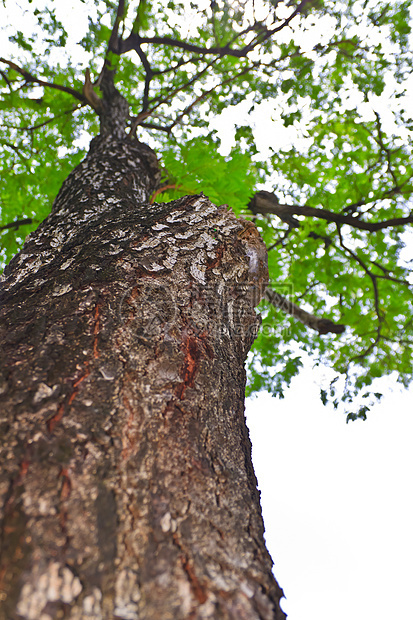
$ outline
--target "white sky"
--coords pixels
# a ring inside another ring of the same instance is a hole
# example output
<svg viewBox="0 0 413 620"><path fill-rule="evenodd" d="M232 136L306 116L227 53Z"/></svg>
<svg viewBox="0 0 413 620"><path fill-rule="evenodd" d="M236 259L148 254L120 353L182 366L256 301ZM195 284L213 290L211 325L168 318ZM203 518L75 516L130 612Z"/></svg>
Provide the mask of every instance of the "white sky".
<svg viewBox="0 0 413 620"><path fill-rule="evenodd" d="M345 424L344 416L322 406L311 369L307 369L296 378L282 402L264 394L247 403L247 416L253 444L253 460L261 491L267 543L275 563L274 572L287 598L282 605L290 620L406 620L413 620L411 596L413 579L413 505L412 494L413 452L412 448L413 428L412 406L413 390L402 395L389 393L382 403L370 412L367 421ZM294 134L294 128L284 128L272 102L263 102L251 120L260 150L266 154L275 139L287 149L289 144L305 137ZM88 8L77 0L58 2L59 12L75 16L75 22L67 22L64 14L58 14L69 29L73 26L68 46L79 62L85 61L75 42L85 34ZM231 109L214 122L217 129L226 128L222 151L229 149L233 136L230 126L236 117ZM28 4L25 0L12 7L21 28L24 17L18 6ZM371 114L371 106L364 104L359 113ZM0 3L0 22L7 20L4 8ZM247 101L238 113L245 115L248 105ZM8 53L2 40L2 56Z"/></svg>
<svg viewBox="0 0 413 620"><path fill-rule="evenodd" d="M413 507L412 492L413 452L412 448L413 426L412 408L413 392L388 394L381 403L369 413L366 422L358 421L346 424L343 416L321 404L310 368L295 379L285 399L281 401L264 394L247 402L247 415L253 447L253 461L259 484L266 532L267 545L275 563L274 572L287 598L282 604L290 620L386 620L413 620L411 599L413 576Z"/></svg>

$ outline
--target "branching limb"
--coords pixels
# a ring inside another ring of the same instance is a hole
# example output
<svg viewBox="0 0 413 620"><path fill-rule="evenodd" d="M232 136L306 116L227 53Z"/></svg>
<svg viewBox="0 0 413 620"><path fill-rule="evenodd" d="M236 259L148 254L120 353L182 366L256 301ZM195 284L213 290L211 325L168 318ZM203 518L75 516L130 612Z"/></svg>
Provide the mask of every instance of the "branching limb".
<svg viewBox="0 0 413 620"><path fill-rule="evenodd" d="M304 310L277 292L267 288L265 292L265 298L275 307L292 316L306 326L316 331L321 335L329 333L342 334L345 330L345 325L341 324L337 324L330 320L323 317L318 317Z"/></svg>
<svg viewBox="0 0 413 620"><path fill-rule="evenodd" d="M35 130L45 126L51 123L56 119L66 115L72 114L75 111L79 109L87 104L86 100L82 105L77 105L72 108L54 116L51 118L41 123L35 125L29 126L24 126L20 127L15 125L4 124L5 127L12 128L21 131L27 131L32 132Z"/></svg>
<svg viewBox="0 0 413 620"><path fill-rule="evenodd" d="M184 91L194 84L200 77L208 71L211 66L213 66L218 59L215 59L209 63L190 80L176 88L172 89L147 112L139 114L134 121L132 128L135 132L137 127L143 120L149 116L153 115L157 108L166 103L170 102L172 97L178 93ZM198 98L189 106L184 111L172 125L169 126L165 129L169 134L171 130L197 102L199 98ZM209 94L217 87L214 87L206 93Z"/></svg>
<svg viewBox="0 0 413 620"><path fill-rule="evenodd" d="M137 51L137 47L143 43L155 44L175 47L201 55L233 56L239 58L243 58L258 45L266 41L274 34L286 27L303 9L312 0L302 0L292 14L287 18L278 26L272 29L261 29L258 35L252 42L240 49L233 49L229 45L221 46L217 46L206 48L165 36L141 37L136 32L132 32L127 39L121 42L119 53L123 54L134 49ZM258 24L254 24L254 29L257 25Z"/></svg>
<svg viewBox="0 0 413 620"><path fill-rule="evenodd" d="M20 226L34 223L32 218L25 218L18 220L14 221L2 226L0 226L0 230L12 229L16 229L17 230Z"/></svg>
<svg viewBox="0 0 413 620"><path fill-rule="evenodd" d="M8 148L17 154L21 159L27 163L27 162L29 158L22 153L22 149L19 147L11 143L1 141L1 145L7 148Z"/></svg>
<svg viewBox="0 0 413 620"><path fill-rule="evenodd" d="M337 226L337 230L340 244L340 246L348 255L352 257L354 261L358 263L365 273L368 275L372 282L374 293L375 310L379 323L383 320L379 304L379 294L377 282L377 276L371 272L371 271L362 259L353 251L345 245L342 237L341 230L340 226Z"/></svg>
<svg viewBox="0 0 413 620"><path fill-rule="evenodd" d="M320 285L320 282L316 281L313 281L306 287L302 294L298 295L297 298L298 301L304 300L306 295L313 289Z"/></svg>
<svg viewBox="0 0 413 620"><path fill-rule="evenodd" d="M258 45L264 42L272 37L275 33L279 32L287 26L296 16L302 12L306 5L312 2L314 0L302 0L298 5L291 15L284 20L280 25L274 28L269 29L262 27L254 41L243 49L247 49L247 53L253 49Z"/></svg>
<svg viewBox="0 0 413 620"><path fill-rule="evenodd" d="M284 243L288 238L292 229L290 226L289 228L285 230L284 234L279 238L270 246L268 247L267 251L269 252L276 247L280 245L284 247Z"/></svg>
<svg viewBox="0 0 413 620"><path fill-rule="evenodd" d="M142 112L146 112L148 109L148 105L150 83L153 77L154 73L151 67L147 57L143 50L138 46L137 52L144 68L145 72L145 79L144 92L142 102Z"/></svg>
<svg viewBox="0 0 413 620"><path fill-rule="evenodd" d="M170 128L154 124L155 123L150 123L138 122L138 123L135 128L135 132L138 125L145 128L163 132L169 134L170 132Z"/></svg>
<svg viewBox="0 0 413 620"><path fill-rule="evenodd" d="M95 91L91 81L89 68L86 68L85 74L85 78L84 82L83 91L84 96L87 101L94 110L99 113L102 108L102 101Z"/></svg>
<svg viewBox="0 0 413 620"><path fill-rule="evenodd" d="M6 83L9 88L9 91L12 92L12 84L8 78L6 73L5 72L0 70L0 75L2 76Z"/></svg>
<svg viewBox="0 0 413 620"><path fill-rule="evenodd" d="M125 0L119 0L117 11L117 14L115 20L108 43L108 50L115 53L119 53L119 47L120 43L119 38L119 26L124 18L125 14Z"/></svg>
<svg viewBox="0 0 413 620"><path fill-rule="evenodd" d="M137 51L137 47L144 43L157 44L167 46L176 47L189 52L195 53L201 56L208 55L217 55L221 57L229 55L241 58L246 56L250 48L243 48L239 50L235 50L228 46L206 48L168 37L157 36L153 37L141 37L136 33L131 33L127 39L121 43L121 54L133 50Z"/></svg>
<svg viewBox="0 0 413 620"><path fill-rule="evenodd" d="M403 226L407 224L413 223L413 214L406 217L394 218L380 222L365 222L358 218L347 215L332 212L325 209L306 206L280 204L275 195L265 191L261 191L256 193L250 203L250 208L253 213L268 214L273 214L285 221L286 216L299 215L323 219L338 224L347 224L357 229L373 232L390 227L399 226Z"/></svg>
<svg viewBox="0 0 413 620"><path fill-rule="evenodd" d="M125 0L119 0L115 20L111 32L108 43L103 66L95 85L100 87L105 96L110 98L116 90L114 86L114 76L116 72L116 67L113 62L113 54L120 55L120 51L122 40L119 36L119 27L125 17L126 9Z"/></svg>
<svg viewBox="0 0 413 620"><path fill-rule="evenodd" d="M178 61L175 61L176 64L163 70L153 70L153 75L156 76L165 75L172 72L175 73L177 69L187 64L196 64L202 60L197 56L192 56L187 59L182 58Z"/></svg>
<svg viewBox="0 0 413 620"><path fill-rule="evenodd" d="M129 133L129 137L136 137L136 131L138 126L143 124L143 121L147 118L152 114L153 110L147 110L147 111L139 113L136 117L132 119L132 124Z"/></svg>
<svg viewBox="0 0 413 620"><path fill-rule="evenodd" d="M377 129L377 138L375 138L383 153L384 152L387 164L387 170L391 176L394 184L397 188L398 184L398 181L392 166L391 157L392 152L390 148L385 145L380 116L377 112L375 112Z"/></svg>
<svg viewBox="0 0 413 620"><path fill-rule="evenodd" d="M383 279L391 281L408 287L409 289L413 285L406 280L399 278L397 278L391 275L391 271L376 261L371 260L370 262L377 267L382 271L382 274L379 274L375 276L379 279Z"/></svg>
<svg viewBox="0 0 413 620"><path fill-rule="evenodd" d="M83 94L70 87L45 81L38 78L29 72L22 68L17 65L13 62L0 57L0 62L8 65L12 69L24 77L27 82L54 89L70 94L77 99L83 103L85 103L85 98Z"/></svg>
<svg viewBox="0 0 413 620"><path fill-rule="evenodd" d="M216 58L212 60L212 61L205 65L205 67L196 73L191 79L177 87L169 89L165 95L160 95L152 100L152 104L156 102L156 106L151 109L154 110L162 104L170 102L171 100L177 93L182 92L187 89L194 84L220 59Z"/></svg>

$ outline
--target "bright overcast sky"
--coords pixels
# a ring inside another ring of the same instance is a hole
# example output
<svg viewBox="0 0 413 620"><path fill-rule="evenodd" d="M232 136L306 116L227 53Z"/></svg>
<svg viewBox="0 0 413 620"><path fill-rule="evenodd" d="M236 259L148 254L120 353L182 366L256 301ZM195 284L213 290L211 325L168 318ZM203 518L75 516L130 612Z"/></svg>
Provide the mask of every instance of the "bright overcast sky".
<svg viewBox="0 0 413 620"><path fill-rule="evenodd" d="M267 541L275 563L274 572L287 598L283 606L290 620L412 620L413 562L413 501L411 492L413 465L413 418L411 414L413 393L389 393L382 403L370 412L367 421L345 424L345 416L322 406L312 371L309 367L294 381L283 402L264 394L247 403L247 414L253 445L253 458L261 491ZM81 61L81 55L76 43L84 34L87 27L87 7L78 0L55 3L60 18L69 30L69 52ZM280 124L274 104L263 104L253 124L264 153L274 132L287 143L293 138ZM18 5L35 9L36 1L29 5L25 1L13 4L13 17L22 29L23 15ZM230 146L233 135L231 131L224 136L224 150ZM215 123L217 129L228 126L228 118L224 117ZM0 23L6 23L6 11L0 3ZM2 55L7 56L7 41L1 41Z"/></svg>
<svg viewBox="0 0 413 620"><path fill-rule="evenodd" d="M346 424L343 416L321 404L311 368L307 368L293 383L284 400L280 401L265 394L247 403L247 414L253 446L253 460L259 484L268 546L275 564L274 572L287 598L282 605L290 620L413 620L411 597L413 578L413 505L412 492L413 452L412 448L413 426L412 406L413 392L401 394L397 391L387 394L382 403L370 412L367 420Z"/></svg>

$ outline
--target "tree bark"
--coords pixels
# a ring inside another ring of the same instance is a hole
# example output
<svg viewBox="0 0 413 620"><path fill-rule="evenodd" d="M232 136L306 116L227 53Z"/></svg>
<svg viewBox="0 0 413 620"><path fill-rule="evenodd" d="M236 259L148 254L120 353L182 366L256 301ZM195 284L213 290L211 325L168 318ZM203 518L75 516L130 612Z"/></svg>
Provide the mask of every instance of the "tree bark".
<svg viewBox="0 0 413 620"><path fill-rule="evenodd" d="M0 432L2 443L0 468L1 546L0 577L0 619L49 620L57 618L146 620L189 619L284 619L278 603L282 594L271 573L272 562L264 544L259 495L251 462L251 448L244 417L245 359L260 323L254 309L267 285L266 250L253 224L238 219L225 207L214 206L204 195L189 196L167 204L148 204L159 178L156 156L148 147L119 134L104 133L93 140L88 156L65 181L50 214L6 269L1 295Z"/></svg>

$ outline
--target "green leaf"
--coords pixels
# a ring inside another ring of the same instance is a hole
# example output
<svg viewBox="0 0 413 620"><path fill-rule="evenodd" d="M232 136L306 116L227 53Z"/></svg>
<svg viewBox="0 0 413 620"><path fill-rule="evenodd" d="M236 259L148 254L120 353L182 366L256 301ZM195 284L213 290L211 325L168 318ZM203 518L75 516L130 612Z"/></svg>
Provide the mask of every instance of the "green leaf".
<svg viewBox="0 0 413 620"><path fill-rule="evenodd" d="M218 204L229 204L235 212L253 218L268 248L271 286L296 305L315 315L346 326L344 334L319 334L298 321L296 317L262 302L263 323L251 355L248 392L265 389L280 397L300 370L303 357L311 356L315 364L329 366L337 380L320 388L321 402L344 409L349 419L363 419L382 392L380 379L394 375L403 386L410 385L413 350L413 325L412 264L404 248L406 226L390 226L373 232L356 226L410 216L413 191L413 125L410 101L410 78L413 68L410 3L366 0L361 15L354 1L308 3L287 28L268 33L280 25L271 2L262 2L262 22L253 24L251 12L241 4L222 0L212 7L176 2L125 4L125 14L119 17L119 32L126 41L131 33L141 37L140 55L133 51L120 55L108 51L108 42L116 16L117 2L90 0L89 30L71 60L68 47L70 22L60 23L55 14L56 2L35 5L31 29L22 24L8 24L4 39L13 43L13 55L1 54L22 69L23 73L2 62L0 76L0 226L26 217L35 220L33 226L0 230L1 256L4 264L21 247L25 235L48 214L63 179L83 156L88 140L99 131L99 117L68 94L28 79L25 70L39 80L82 90L85 66L97 77L106 59L115 73L116 86L130 105L130 128L142 112L147 115L136 128L139 139L155 148L162 162L164 190L155 196L158 201L172 200L180 195L203 192ZM296 213L300 226L292 228L275 214L252 214L247 208L256 189L274 192L281 204L324 210L330 219ZM220 137L232 132L236 139L228 155L220 155ZM219 119L226 128L219 134L210 127ZM319 20L327 19L332 29L329 37ZM330 221L338 216L350 218L347 223ZM208 48L208 53L197 53L197 47ZM314 36L305 48L308 33Z"/></svg>

